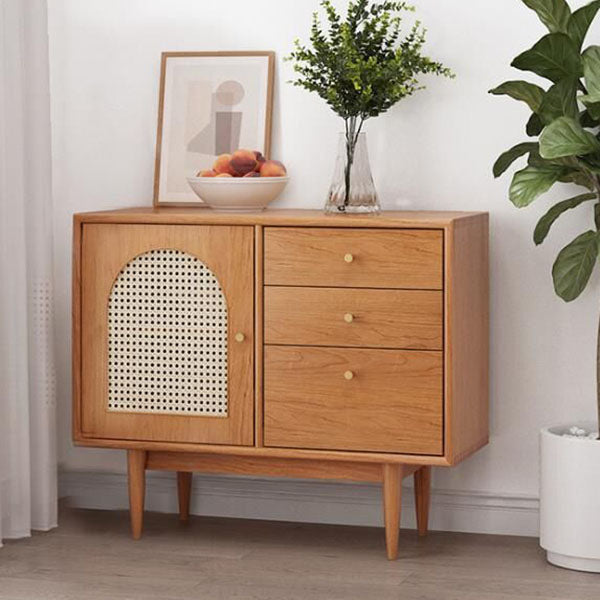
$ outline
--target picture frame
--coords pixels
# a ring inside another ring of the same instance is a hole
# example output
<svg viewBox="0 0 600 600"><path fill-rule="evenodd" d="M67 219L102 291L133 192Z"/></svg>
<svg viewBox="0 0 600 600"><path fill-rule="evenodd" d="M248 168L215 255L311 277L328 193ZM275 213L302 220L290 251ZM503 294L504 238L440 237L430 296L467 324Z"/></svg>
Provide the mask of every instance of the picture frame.
<svg viewBox="0 0 600 600"><path fill-rule="evenodd" d="M205 206L189 187L186 179L203 169L210 169L217 156L241 148L259 150L268 159L270 155L275 55L274 51L216 51L212 52L162 52L161 65L153 199L154 206Z"/></svg>

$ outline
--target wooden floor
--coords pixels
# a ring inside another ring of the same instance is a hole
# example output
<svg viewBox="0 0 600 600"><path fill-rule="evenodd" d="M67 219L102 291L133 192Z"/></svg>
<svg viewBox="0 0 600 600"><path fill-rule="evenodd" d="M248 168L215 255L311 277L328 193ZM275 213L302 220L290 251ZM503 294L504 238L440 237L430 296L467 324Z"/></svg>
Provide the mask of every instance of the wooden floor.
<svg viewBox="0 0 600 600"><path fill-rule="evenodd" d="M193 517L188 524L180 524L175 515L146 514L144 538L136 543L129 538L127 513L64 509L58 530L34 535L30 540L8 541L0 551L0 599L39 600L159 599L262 600L414 600L600 599L600 576L558 569L547 565L535 539L525 538L442 533L433 533L426 539L419 539L414 531L401 531L400 560L390 563L385 558L383 530L379 529Z"/></svg>

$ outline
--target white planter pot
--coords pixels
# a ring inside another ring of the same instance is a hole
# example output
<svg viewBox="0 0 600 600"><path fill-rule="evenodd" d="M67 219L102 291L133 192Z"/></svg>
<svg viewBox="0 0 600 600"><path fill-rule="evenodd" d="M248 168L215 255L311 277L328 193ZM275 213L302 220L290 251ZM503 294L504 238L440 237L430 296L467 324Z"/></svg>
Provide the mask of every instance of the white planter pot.
<svg viewBox="0 0 600 600"><path fill-rule="evenodd" d="M558 566L581 571L600 572L600 442L562 436L571 426L547 428L541 431L540 516L540 544L547 552L548 561ZM576 424L589 431L596 431L596 425L588 424Z"/></svg>

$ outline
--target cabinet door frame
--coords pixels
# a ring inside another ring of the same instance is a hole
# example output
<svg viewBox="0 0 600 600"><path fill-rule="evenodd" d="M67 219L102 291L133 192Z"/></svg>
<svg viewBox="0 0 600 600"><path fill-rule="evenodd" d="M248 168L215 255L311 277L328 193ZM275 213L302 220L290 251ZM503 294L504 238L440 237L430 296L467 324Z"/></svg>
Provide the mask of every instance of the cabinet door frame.
<svg viewBox="0 0 600 600"><path fill-rule="evenodd" d="M74 262L75 289L74 304L74 389L76 410L74 416L75 437L152 442L179 442L199 444L252 445L254 440L254 228L250 226L196 225L85 224L74 235L80 238L79 253ZM165 248L179 250L195 256L212 271L218 280L226 300L228 313L228 417L221 417L112 412L107 409L108 375L108 357L107 316L109 295L118 274L129 261L143 253ZM236 333L244 333L243 342L235 342Z"/></svg>

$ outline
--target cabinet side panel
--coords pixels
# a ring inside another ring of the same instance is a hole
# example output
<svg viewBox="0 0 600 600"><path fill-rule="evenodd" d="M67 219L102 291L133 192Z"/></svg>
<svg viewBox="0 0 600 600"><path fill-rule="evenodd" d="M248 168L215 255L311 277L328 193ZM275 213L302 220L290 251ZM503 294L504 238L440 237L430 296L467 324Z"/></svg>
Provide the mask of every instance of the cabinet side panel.
<svg viewBox="0 0 600 600"><path fill-rule="evenodd" d="M81 439L81 263L82 223L76 215L73 219L72 276L72 428L73 440Z"/></svg>
<svg viewBox="0 0 600 600"><path fill-rule="evenodd" d="M459 462L488 442L489 429L489 241L488 214L481 214L456 222L446 232L446 412L445 434L446 456L452 464Z"/></svg>

